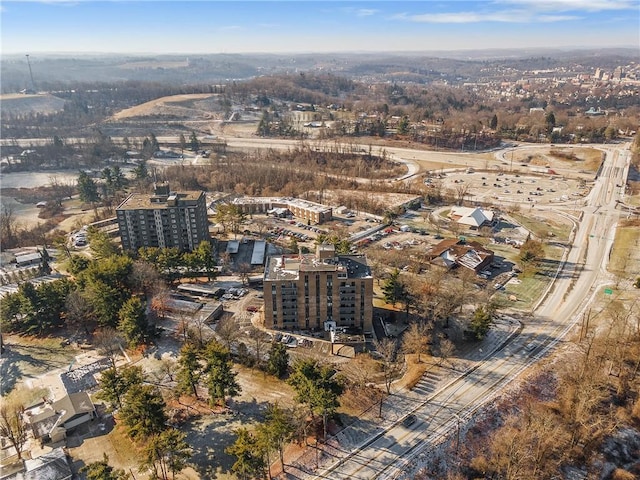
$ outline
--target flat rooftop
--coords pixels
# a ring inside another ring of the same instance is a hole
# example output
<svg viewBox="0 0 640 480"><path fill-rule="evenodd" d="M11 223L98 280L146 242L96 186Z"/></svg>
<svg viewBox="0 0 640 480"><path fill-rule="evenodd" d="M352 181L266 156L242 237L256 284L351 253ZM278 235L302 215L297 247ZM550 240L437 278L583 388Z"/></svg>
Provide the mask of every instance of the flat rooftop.
<svg viewBox="0 0 640 480"><path fill-rule="evenodd" d="M296 206L310 211L321 212L325 212L332 209L330 207L317 203L301 199L290 197L241 197L233 200L233 204L282 204L290 206Z"/></svg>
<svg viewBox="0 0 640 480"><path fill-rule="evenodd" d="M342 255L321 261L313 254L305 255L288 255L272 256L268 258L265 270L265 280L298 280L301 272L336 272L339 274L344 274L345 278L354 279L371 277L371 271L364 255Z"/></svg>
<svg viewBox="0 0 640 480"><path fill-rule="evenodd" d="M130 194L117 208L117 210L159 209L164 209L168 208L168 199L175 197L179 206L183 202L196 202L200 197L204 195L204 191L187 191L183 192L172 193L168 196L159 196L151 194Z"/></svg>

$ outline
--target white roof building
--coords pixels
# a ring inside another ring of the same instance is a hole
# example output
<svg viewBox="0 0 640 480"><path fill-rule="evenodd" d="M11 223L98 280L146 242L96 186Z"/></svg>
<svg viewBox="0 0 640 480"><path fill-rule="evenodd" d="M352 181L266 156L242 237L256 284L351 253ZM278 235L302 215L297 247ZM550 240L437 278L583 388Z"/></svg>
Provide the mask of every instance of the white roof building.
<svg viewBox="0 0 640 480"><path fill-rule="evenodd" d="M478 228L486 224L490 224L493 222L494 216L493 211L483 209L479 207L472 208L468 207L453 207L449 215L450 218L460 224L467 225L473 228Z"/></svg>

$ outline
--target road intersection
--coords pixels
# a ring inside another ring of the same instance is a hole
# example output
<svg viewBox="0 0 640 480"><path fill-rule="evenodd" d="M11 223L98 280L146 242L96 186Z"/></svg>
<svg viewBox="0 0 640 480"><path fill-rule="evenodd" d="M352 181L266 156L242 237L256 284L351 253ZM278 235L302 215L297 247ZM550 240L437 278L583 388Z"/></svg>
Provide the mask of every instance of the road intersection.
<svg viewBox="0 0 640 480"><path fill-rule="evenodd" d="M606 279L606 264L613 242L616 224L622 212L615 208L619 199L628 173L630 154L628 145L607 150L603 166L583 209L582 217L573 235L571 248L562 263L553 287L520 332L499 348L489 357L474 368L427 397L411 414L416 415L416 422L409 426L403 425L402 419L337 460L311 478L352 479L389 479L410 478L412 472L428 459L430 451L460 429L460 424L493 399L501 390L542 357L567 335L578 322L583 312Z"/></svg>

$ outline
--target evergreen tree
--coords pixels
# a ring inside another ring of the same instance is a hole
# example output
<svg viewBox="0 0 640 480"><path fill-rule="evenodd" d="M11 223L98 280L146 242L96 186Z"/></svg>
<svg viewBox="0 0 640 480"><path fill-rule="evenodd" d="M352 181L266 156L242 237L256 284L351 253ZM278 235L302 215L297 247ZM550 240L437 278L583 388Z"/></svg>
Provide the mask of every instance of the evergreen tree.
<svg viewBox="0 0 640 480"><path fill-rule="evenodd" d="M268 445L272 448L275 448L278 452L283 471L284 471L284 451L285 447L291 438L294 430L291 413L281 408L277 403L268 405L265 417L265 422L257 427L258 435L262 440L262 445Z"/></svg>
<svg viewBox="0 0 640 480"><path fill-rule="evenodd" d="M202 241L197 247L195 251L193 252L198 268L205 271L209 282L215 277L216 258L211 243L208 241Z"/></svg>
<svg viewBox="0 0 640 480"><path fill-rule="evenodd" d="M208 344L205 352L206 362L206 379L211 405L220 404L224 405L227 396L233 397L238 395L241 390L240 386L236 380L236 374L232 369L232 364L229 349L218 343L213 341Z"/></svg>
<svg viewBox="0 0 640 480"><path fill-rule="evenodd" d="M135 179L139 181L148 179L148 172L145 161L140 161L133 171L134 173Z"/></svg>
<svg viewBox="0 0 640 480"><path fill-rule="evenodd" d="M85 476L87 480L127 480L130 476L121 469L115 469L108 464L109 458L107 454L103 452L103 460L90 463L81 468L80 472Z"/></svg>
<svg viewBox="0 0 640 480"><path fill-rule="evenodd" d="M408 298L408 292L406 287L400 279L400 271L396 268L383 285L382 289L385 301L394 306L399 302L406 302Z"/></svg>
<svg viewBox="0 0 640 480"><path fill-rule="evenodd" d="M202 368L199 361L199 353L197 348L191 343L185 343L180 350L178 361L177 386L177 391L181 393L191 393L198 399L197 387L202 373Z"/></svg>
<svg viewBox="0 0 640 480"><path fill-rule="evenodd" d="M409 129L409 120L407 116L403 116L398 125L397 129L397 133L403 135L407 134Z"/></svg>
<svg viewBox="0 0 640 480"><path fill-rule="evenodd" d="M312 415L321 415L323 419L323 423L325 438L328 418L332 417L339 405L338 397L343 393L343 386L341 381L335 377L335 370L327 365L321 365L313 360L300 360L295 362L290 376L288 382L293 387L296 392L296 402L307 405Z"/></svg>
<svg viewBox="0 0 640 480"><path fill-rule="evenodd" d="M130 298L123 304L118 313L119 322L118 325L118 331L122 333L130 346L137 346L143 342L147 333L148 328L148 324L146 312L146 305L139 297L135 296Z"/></svg>
<svg viewBox="0 0 640 480"><path fill-rule="evenodd" d="M97 185L95 182L85 171L80 171L78 176L77 183L80 198L83 202L90 203L98 202L99 198Z"/></svg>
<svg viewBox="0 0 640 480"><path fill-rule="evenodd" d="M242 480L246 480L261 477L265 467L264 452L257 438L253 435L245 428L239 428L233 432L237 435L235 442L225 449L225 453L234 456L236 460L230 469Z"/></svg>
<svg viewBox="0 0 640 480"><path fill-rule="evenodd" d="M174 428L169 428L152 437L145 446L143 450L144 459L141 465L153 469L153 478L164 479L168 479L170 473L172 478L186 467L186 462L191 456L191 449L186 441L186 434Z"/></svg>
<svg viewBox="0 0 640 480"><path fill-rule="evenodd" d="M193 130L190 137L190 149L195 152L197 152L198 151L200 146L200 142L199 142L196 134Z"/></svg>
<svg viewBox="0 0 640 480"><path fill-rule="evenodd" d="M493 131L494 130L497 128L498 124L498 118L496 114L494 114L491 119L490 122L490 127Z"/></svg>
<svg viewBox="0 0 640 480"><path fill-rule="evenodd" d="M117 370L115 366L102 372L99 383L100 391L98 396L113 405L117 406L118 408L122 407L122 398L125 393L134 386L143 384L144 378L142 369L138 366L127 366Z"/></svg>
<svg viewBox="0 0 640 480"><path fill-rule="evenodd" d="M492 320L491 312L487 310L484 306L480 306L475 310L473 318L470 323L470 328L474 335L477 340L482 340L486 335L490 328Z"/></svg>
<svg viewBox="0 0 640 480"><path fill-rule="evenodd" d="M269 373L279 378L283 378L286 374L288 370L289 358L289 354L286 346L279 342L273 342L269 354L267 369Z"/></svg>
<svg viewBox="0 0 640 480"><path fill-rule="evenodd" d="M119 415L127 429L129 436L135 440L144 440L154 435L160 434L166 427L167 417L165 411L165 403L161 395L156 388L150 385L135 384L128 389L122 400L122 406Z"/></svg>

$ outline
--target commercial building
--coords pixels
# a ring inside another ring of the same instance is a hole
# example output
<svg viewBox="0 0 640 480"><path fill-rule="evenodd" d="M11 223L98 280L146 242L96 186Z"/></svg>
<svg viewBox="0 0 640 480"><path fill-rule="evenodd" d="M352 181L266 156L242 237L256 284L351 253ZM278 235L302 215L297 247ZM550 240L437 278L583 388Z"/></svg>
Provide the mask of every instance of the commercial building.
<svg viewBox="0 0 640 480"><path fill-rule="evenodd" d="M494 211L483 209L479 207L462 207L454 206L449 213L449 218L459 224L467 226L469 229L476 230L484 226L489 226L493 225L495 218Z"/></svg>
<svg viewBox="0 0 640 480"><path fill-rule="evenodd" d="M301 199L289 197L241 197L233 200L233 204L237 206L244 214L263 213L270 213L276 216L284 216L280 214L286 209L294 216L299 219L304 220L318 224L329 221L333 219L333 208L317 203Z"/></svg>
<svg viewBox="0 0 640 480"><path fill-rule="evenodd" d="M428 260L434 265L447 269L447 270L459 267L463 267L472 270L477 273L482 271L490 266L494 259L494 252L483 247L480 243L473 241L468 242L462 239L447 239L443 240L426 252Z"/></svg>
<svg viewBox="0 0 640 480"><path fill-rule="evenodd" d="M372 319L373 277L364 255L336 255L333 245L318 245L315 254L271 256L267 259L264 277L264 306L265 324L267 328L290 330L326 330L344 327L351 327L364 333L372 330Z"/></svg>
<svg viewBox="0 0 640 480"><path fill-rule="evenodd" d="M122 245L125 250L136 250L142 247L152 247L169 248L176 247L182 251L189 251L195 249L201 241L210 241L205 193L201 191L171 192L167 183L154 185L154 195L136 194L131 194L119 205L116 211Z"/></svg>

